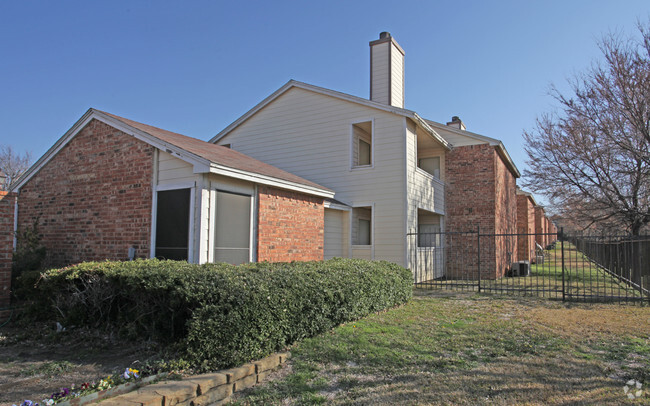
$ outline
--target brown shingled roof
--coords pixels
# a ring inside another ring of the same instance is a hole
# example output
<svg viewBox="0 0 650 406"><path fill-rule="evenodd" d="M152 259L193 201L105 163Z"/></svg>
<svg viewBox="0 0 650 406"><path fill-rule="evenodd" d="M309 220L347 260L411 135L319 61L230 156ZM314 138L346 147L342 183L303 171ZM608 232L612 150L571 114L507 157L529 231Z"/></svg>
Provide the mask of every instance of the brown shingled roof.
<svg viewBox="0 0 650 406"><path fill-rule="evenodd" d="M245 171L299 184L327 191L331 191L330 189L268 164L226 147L216 145L197 139L124 118L113 114L97 110L94 111L104 114L122 122L127 125L149 134L149 135L216 164L239 170Z"/></svg>

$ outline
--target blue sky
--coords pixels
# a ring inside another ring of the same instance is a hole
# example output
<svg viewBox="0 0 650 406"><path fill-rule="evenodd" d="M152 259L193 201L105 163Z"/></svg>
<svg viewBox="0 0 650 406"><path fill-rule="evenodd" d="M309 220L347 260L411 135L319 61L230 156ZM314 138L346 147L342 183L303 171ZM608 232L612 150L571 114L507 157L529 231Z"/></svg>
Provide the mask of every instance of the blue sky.
<svg viewBox="0 0 650 406"><path fill-rule="evenodd" d="M525 166L522 131L533 127L536 116L555 107L547 93L551 83L566 91L566 78L587 68L600 54L595 41L610 30L634 35L637 19L646 22L650 17L650 1L581 1L352 1L228 1L1 1L0 11L0 144L9 144L18 151L30 151L37 160L89 107L93 107L172 131L207 140L289 80L293 79L363 97L369 96L369 42L388 30L406 51L406 74L405 107L427 118L444 123L454 115L461 116L469 130L502 140L522 173Z"/></svg>

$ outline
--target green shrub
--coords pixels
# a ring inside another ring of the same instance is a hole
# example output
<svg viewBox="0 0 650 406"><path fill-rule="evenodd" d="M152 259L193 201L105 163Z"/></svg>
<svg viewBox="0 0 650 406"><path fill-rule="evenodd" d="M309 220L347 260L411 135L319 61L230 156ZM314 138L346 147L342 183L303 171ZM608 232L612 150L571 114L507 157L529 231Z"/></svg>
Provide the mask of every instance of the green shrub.
<svg viewBox="0 0 650 406"><path fill-rule="evenodd" d="M38 228L39 219L37 218L32 225L16 232L16 241L17 245L12 257L12 286L15 287L13 293L16 298L21 299L29 298L34 292L34 284L40 275L42 267L47 251L41 242L41 237Z"/></svg>
<svg viewBox="0 0 650 406"><path fill-rule="evenodd" d="M62 323L116 329L125 337L151 338L169 343L175 342L184 348L186 358L201 369L212 369L232 366L265 356L305 337L310 337L341 324L408 301L412 293L412 276L409 270L388 262L344 259L334 259L328 261L280 263L255 263L237 266L220 263L197 265L174 261L142 260L127 262L86 263L47 272L39 284L42 294L48 296L57 317Z"/></svg>

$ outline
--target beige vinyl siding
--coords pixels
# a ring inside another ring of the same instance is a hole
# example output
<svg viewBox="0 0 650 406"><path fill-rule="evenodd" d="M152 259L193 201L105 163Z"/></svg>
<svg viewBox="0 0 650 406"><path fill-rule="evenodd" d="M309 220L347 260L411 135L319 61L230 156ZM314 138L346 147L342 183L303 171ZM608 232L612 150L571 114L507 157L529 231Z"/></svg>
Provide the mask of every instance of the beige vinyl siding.
<svg viewBox="0 0 650 406"><path fill-rule="evenodd" d="M417 209L423 209L435 213L444 214L444 185L443 181L436 178L422 170L417 168L417 144L416 127L409 119L407 127L407 185L408 183L407 194L409 203L408 230L414 230L417 223ZM441 158L441 176L444 180L444 149L435 150L432 154L426 154L427 156L440 154Z"/></svg>
<svg viewBox="0 0 650 406"><path fill-rule="evenodd" d="M352 253L351 257L353 258L360 259L372 260L372 249L364 246L352 246Z"/></svg>
<svg viewBox="0 0 650 406"><path fill-rule="evenodd" d="M236 150L334 190L336 199L351 206L373 206L375 259L386 259L400 264L404 264L404 239L405 169L404 118L390 113L298 88L292 88L250 118L218 142L231 143ZM373 120L373 167L349 168L352 157L351 127L353 123Z"/></svg>
<svg viewBox="0 0 650 406"><path fill-rule="evenodd" d="M392 68L391 71L391 105L399 107L404 107L404 56L395 45L391 43L392 48L391 57Z"/></svg>
<svg viewBox="0 0 650 406"><path fill-rule="evenodd" d="M193 173L193 165L173 156L165 151L159 151L158 156L158 185L170 185L184 183L184 182L193 183L197 180L197 175Z"/></svg>
<svg viewBox="0 0 650 406"><path fill-rule="evenodd" d="M392 46L391 42L386 42L372 46L371 77L371 97L373 101L375 101L386 104L390 104L389 95L389 76L390 74L389 59L388 55L390 46Z"/></svg>
<svg viewBox="0 0 650 406"><path fill-rule="evenodd" d="M407 159L406 167L407 179L407 197L408 201L407 214L407 228L408 232L417 232L418 226L418 209L423 209L437 214L444 215L445 211L444 190L444 183L421 170L417 168L417 130L415 124L407 119L406 141ZM417 246L411 246L417 243L415 239L409 239L407 248L409 252L419 252ZM416 264L407 264L412 269L417 271ZM411 260L420 261L425 260L422 258L411 258ZM441 164L441 171L444 180L444 169ZM441 162L444 162L444 154L442 154Z"/></svg>

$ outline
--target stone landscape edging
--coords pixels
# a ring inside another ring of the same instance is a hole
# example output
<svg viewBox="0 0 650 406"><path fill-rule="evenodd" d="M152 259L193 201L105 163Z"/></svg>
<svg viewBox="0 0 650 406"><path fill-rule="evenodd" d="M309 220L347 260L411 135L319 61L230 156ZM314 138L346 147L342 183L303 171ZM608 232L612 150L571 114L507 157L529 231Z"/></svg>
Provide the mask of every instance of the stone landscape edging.
<svg viewBox="0 0 650 406"><path fill-rule="evenodd" d="M150 376L137 381L129 382L101 391L96 392L76 398L71 399L63 402L57 403L58 406L80 406L93 403L107 398L130 392L154 381L165 378L168 374L167 372L162 373Z"/></svg>
<svg viewBox="0 0 650 406"><path fill-rule="evenodd" d="M188 406L221 405L227 403L233 393L243 390L263 381L272 372L278 367L285 363L290 356L289 352L277 353L257 361L251 362L238 367L205 374L186 377L180 380L168 380L140 387L134 387L131 392L108 398L98 399L94 403L99 403L103 406L131 405L148 406Z"/></svg>

